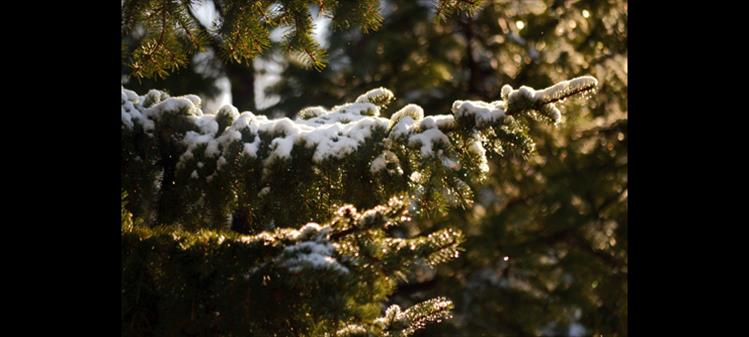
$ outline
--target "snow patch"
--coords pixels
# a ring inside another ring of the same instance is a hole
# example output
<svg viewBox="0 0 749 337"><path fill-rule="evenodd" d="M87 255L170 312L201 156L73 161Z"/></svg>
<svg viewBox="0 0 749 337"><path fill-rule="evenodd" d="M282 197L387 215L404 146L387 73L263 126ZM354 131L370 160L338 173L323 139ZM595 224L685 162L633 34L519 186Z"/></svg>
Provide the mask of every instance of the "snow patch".
<svg viewBox="0 0 749 337"><path fill-rule="evenodd" d="M383 106L389 104L395 97L392 91L383 87L373 89L357 97L355 101L357 103L370 103L375 104L379 106Z"/></svg>
<svg viewBox="0 0 749 337"><path fill-rule="evenodd" d="M421 157L426 158L435 155L434 150L436 144L442 144L446 146L450 145L449 139L443 132L436 128L431 128L422 132L414 134L409 137L409 146L420 146Z"/></svg>
<svg viewBox="0 0 749 337"><path fill-rule="evenodd" d="M456 100L452 106L452 111L456 118L466 117L474 120L476 127L484 127L495 123L505 115L505 107L503 101L497 101L489 103L481 101L465 100Z"/></svg>
<svg viewBox="0 0 749 337"><path fill-rule="evenodd" d="M286 247L282 253L283 261L280 265L288 269L292 272L297 273L305 269L324 269L333 271L343 274L349 273L348 269L337 261L334 257L335 249L331 243L326 241L303 241L290 246Z"/></svg>

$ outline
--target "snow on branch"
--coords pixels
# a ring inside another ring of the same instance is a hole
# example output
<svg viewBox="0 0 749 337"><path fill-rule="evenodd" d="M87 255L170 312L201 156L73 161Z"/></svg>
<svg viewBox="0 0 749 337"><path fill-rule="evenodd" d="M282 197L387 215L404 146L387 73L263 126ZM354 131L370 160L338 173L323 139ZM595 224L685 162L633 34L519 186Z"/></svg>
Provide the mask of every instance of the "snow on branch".
<svg viewBox="0 0 749 337"><path fill-rule="evenodd" d="M515 91L510 85L503 86L501 92L502 97L506 104L505 112L509 115L528 110L535 110L546 116L557 124L561 118L561 113L554 103L561 102L570 97L578 95L584 95L594 91L598 85L598 81L594 77L588 76L584 76L560 82L550 87L540 90L536 90L526 86L522 86Z"/></svg>
<svg viewBox="0 0 749 337"><path fill-rule="evenodd" d="M417 105L410 104L393 114L390 119L379 117L381 109L394 99L392 92L383 88L374 89L358 97L355 102L336 106L329 110L322 107L304 108L295 119L284 118L272 119L249 112L237 113L234 107L226 107L217 115L204 114L200 108L200 99L193 95L167 98L165 94L153 90L143 97L129 90L122 88L122 126L129 129L139 128L147 133L152 133L156 124L170 116L182 116L189 125L181 140L187 151L181 154L180 162L191 159L200 148L204 157L219 157L232 142L240 142L246 156L261 159L267 166L277 160L290 160L295 144L313 150L313 162L319 163L332 159L341 159L357 151L361 146L370 141L383 141L372 138L378 133L418 150L424 158L433 156L441 144L443 148L451 145L447 134L455 129L457 120L464 119L472 121L474 127L480 129L495 125L505 116L533 108L557 122L561 116L559 110L552 104L568 97L593 90L597 84L596 78L585 76L556 84L548 88L538 91L524 86L516 90L506 85L502 90L503 100L491 102L464 100L456 100L452 106L452 115L436 115L425 117L423 109ZM232 122L219 131L217 119L223 113L224 117ZM373 165L373 170L383 168L384 156ZM262 146L267 149L263 158L259 158Z"/></svg>
<svg viewBox="0 0 749 337"><path fill-rule="evenodd" d="M182 203L172 219L192 219L202 223L200 208L211 207L211 223L224 226L231 222L230 213L236 209L240 200L274 208L272 201L278 199L274 185L289 180L301 189L326 184L322 193L329 193L328 197L351 196L356 181L342 179L346 175L359 177L358 181L384 185L374 198L385 201L394 191L405 192L410 183L424 185L422 196L441 194L453 205L468 205L471 201L471 192L463 180L470 179L480 182L489 170L487 155L501 154L505 147L527 155L534 149L522 120L512 117L530 112L531 117L543 116L557 124L562 118L557 105L570 96L585 94L595 89L598 81L587 76L559 83L539 91L525 86L516 90L507 85L501 89L501 100L489 102L474 100L456 100L451 107L451 114L429 115L418 105L408 104L385 119L381 113L396 97L386 88L372 89L351 102L329 108L318 106L304 108L293 118L273 119L247 111L241 113L233 106L225 106L214 115L202 112L200 98L193 95L170 97L164 92L152 90L142 96L122 87L121 123L123 142L124 175L138 176L128 192L147 191L157 199L165 184L169 184L165 191L181 194ZM138 205L144 213L158 204L145 199ZM208 207L201 196L212 192L208 198L219 199ZM319 213L320 208L308 202L309 209ZM290 196L283 196L286 201L300 201ZM283 215L286 224L295 216ZM424 199L427 205L440 203Z"/></svg>
<svg viewBox="0 0 749 337"><path fill-rule="evenodd" d="M597 86L598 82L593 76L584 76L573 79L560 82L550 87L535 92L534 98L538 104L547 104L562 100L568 97L588 92L594 90Z"/></svg>
<svg viewBox="0 0 749 337"><path fill-rule="evenodd" d="M377 318L373 324L388 335L394 334L400 336L409 336L413 334L418 330L424 328L429 322L439 322L452 317L451 312L454 304L449 300L440 296L417 304L404 311L397 305L392 305L388 307L383 317Z"/></svg>
<svg viewBox="0 0 749 337"><path fill-rule="evenodd" d="M370 103L375 104L381 107L385 107L395 99L394 93L388 89L382 87L373 89L359 96L355 101L357 103Z"/></svg>

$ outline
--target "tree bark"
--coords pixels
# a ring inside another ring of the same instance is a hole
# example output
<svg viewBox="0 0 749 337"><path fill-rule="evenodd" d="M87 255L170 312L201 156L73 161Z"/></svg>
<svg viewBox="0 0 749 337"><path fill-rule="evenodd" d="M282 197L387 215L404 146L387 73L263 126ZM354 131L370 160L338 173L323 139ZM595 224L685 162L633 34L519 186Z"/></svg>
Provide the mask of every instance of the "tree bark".
<svg viewBox="0 0 749 337"><path fill-rule="evenodd" d="M225 71L231 85L232 104L240 111L256 111L255 98L255 78L254 67L251 65L246 65L229 62L230 63L225 64Z"/></svg>

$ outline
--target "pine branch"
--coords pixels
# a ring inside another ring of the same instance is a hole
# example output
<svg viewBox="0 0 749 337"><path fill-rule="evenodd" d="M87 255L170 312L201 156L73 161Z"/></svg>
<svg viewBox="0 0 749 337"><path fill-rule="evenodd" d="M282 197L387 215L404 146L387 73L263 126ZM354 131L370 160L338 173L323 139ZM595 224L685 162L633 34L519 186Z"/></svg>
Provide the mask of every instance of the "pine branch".
<svg viewBox="0 0 749 337"><path fill-rule="evenodd" d="M451 317L451 310L454 308L452 302L444 298L435 298L417 304L404 311L397 305L390 306L386 311L383 317L379 318L375 321L375 325L379 328L383 336L396 336L403 337L410 336L430 322L440 322Z"/></svg>
<svg viewBox="0 0 749 337"><path fill-rule="evenodd" d="M265 10L272 2L262 1L255 1L249 4L242 1L214 2L222 24L218 30L223 39L210 42L213 49L223 51L223 57L232 62L247 64L271 46L270 30L287 25L292 27L291 34L287 35L284 44L288 51L298 51L301 63L322 70L326 65L326 51L314 40L312 29L312 19L309 5L318 4L320 13L331 13L334 28L347 28L358 26L364 33L379 29L383 21L378 0L344 1L329 2L308 0L309 1L281 1L281 15L270 17ZM123 60L132 70L132 74L138 78L166 77L170 71L180 68L196 50L200 50L202 44L199 36L195 36L180 14L188 13L194 23L204 32L206 37L211 37L195 17L192 11L192 1L187 0L173 1L169 0L151 1L128 0L123 3L122 11L121 32L123 37L133 33L133 29L140 23L145 30L146 36L158 35L155 46L145 46L149 39L136 42L133 53ZM448 6L451 12L468 12L477 9L480 1L463 1ZM189 44L175 43L166 44L166 40L176 40L175 32L167 27L178 27L185 31ZM161 13L160 22L153 22L150 16L154 13ZM149 49L166 54L166 57L158 57L144 49Z"/></svg>
<svg viewBox="0 0 749 337"><path fill-rule="evenodd" d="M122 125L130 137L141 134L147 137L168 132L161 137L171 142L160 145L175 148L169 155L176 160L176 188L193 196L182 201L185 208L207 207L212 210L214 219L227 218L226 211L250 200L237 200L239 194L248 197L261 191L225 191L232 186L261 186L272 190L283 189L281 180L297 181L301 199L306 189L324 179L335 186L322 196L329 199L334 194L341 201L362 197L347 196L353 188L340 184L344 166L355 165L363 171L354 174L373 180L431 181L426 187L443 194L430 205L437 209L469 202L470 190L465 187L463 172L479 179L489 171L486 156L501 146L491 146L488 153L483 145L497 142L529 152L534 144L523 131L526 126L510 116L538 109L554 121L559 121L559 112L553 103L595 88L596 80L590 77L581 77L538 91L525 87L515 90L505 87L502 94L506 101L454 101L451 115L436 115L424 117L423 109L415 105L408 105L388 118L379 117L381 110L394 100L394 95L387 89L381 88L365 93L354 102L336 106L329 110L322 107L304 108L294 120L286 118L273 120L247 112L240 113L234 108L221 112L222 126L219 130L216 115L205 115L200 108L200 100L194 96L164 98L156 90L143 97L123 89ZM198 197L209 190L222 191L219 195L237 195L213 206L201 206ZM304 207L320 216L326 212L314 203L306 203ZM256 210L269 207L273 199L254 200ZM174 210L184 219L201 220L193 213L187 218L186 211ZM326 167L326 171L307 171L309 167ZM386 202L389 195L369 202L378 203ZM454 142L471 145L466 147L454 146ZM305 201L317 200L318 196L309 196ZM411 173L425 174L420 180ZM238 176L237 172L257 172ZM132 169L143 171L145 167L137 166Z"/></svg>

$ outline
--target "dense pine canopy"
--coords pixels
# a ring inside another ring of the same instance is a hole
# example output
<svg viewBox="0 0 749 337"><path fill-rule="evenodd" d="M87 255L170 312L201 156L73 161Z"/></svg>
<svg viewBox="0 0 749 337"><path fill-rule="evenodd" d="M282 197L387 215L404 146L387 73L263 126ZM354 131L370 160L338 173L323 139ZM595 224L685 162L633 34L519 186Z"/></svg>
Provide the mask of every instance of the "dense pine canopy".
<svg viewBox="0 0 749 337"><path fill-rule="evenodd" d="M626 1L543 1L279 1L123 1L122 178L123 335L140 336L426 336L627 335L627 100ZM219 94L218 78L229 79L233 105L209 111L205 105ZM218 14L209 26L195 16L199 5L214 5ZM322 45L312 29L330 19ZM260 102L255 95L258 85L277 102ZM267 76L277 68L276 79L268 85Z"/></svg>

